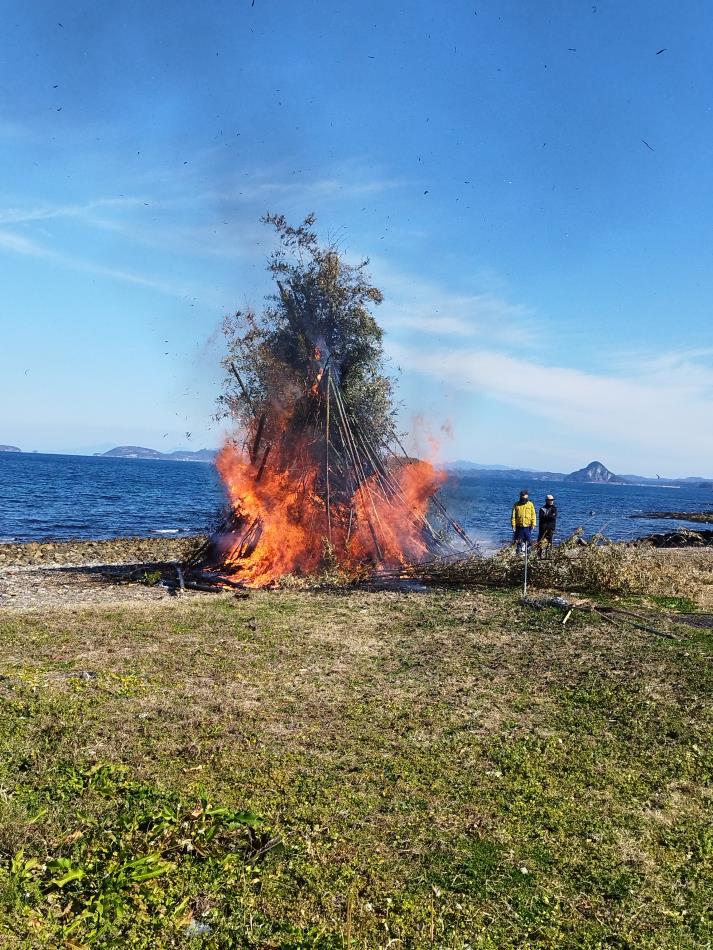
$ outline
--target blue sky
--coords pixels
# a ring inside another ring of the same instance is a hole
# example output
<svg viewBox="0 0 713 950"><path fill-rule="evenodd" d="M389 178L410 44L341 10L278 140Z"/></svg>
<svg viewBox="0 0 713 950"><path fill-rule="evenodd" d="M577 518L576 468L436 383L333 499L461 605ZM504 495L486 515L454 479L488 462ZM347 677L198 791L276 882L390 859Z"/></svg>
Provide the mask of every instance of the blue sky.
<svg viewBox="0 0 713 950"><path fill-rule="evenodd" d="M268 288L264 265L271 237L258 220L266 211L283 211L295 221L315 210L322 235L337 237L349 255L370 257L373 276L387 298L379 311L393 365L400 368L404 424L441 437L443 457L569 470L598 457L618 472L713 475L709 414L713 389L712 294L713 75L709 67L713 9L708 3L614 2L335 3L281 0L98 4L39 1L31 5L5 2L0 47L0 441L46 451L94 451L120 442L163 447L218 445L222 432L210 421L219 381L220 316L249 302L258 305Z"/></svg>

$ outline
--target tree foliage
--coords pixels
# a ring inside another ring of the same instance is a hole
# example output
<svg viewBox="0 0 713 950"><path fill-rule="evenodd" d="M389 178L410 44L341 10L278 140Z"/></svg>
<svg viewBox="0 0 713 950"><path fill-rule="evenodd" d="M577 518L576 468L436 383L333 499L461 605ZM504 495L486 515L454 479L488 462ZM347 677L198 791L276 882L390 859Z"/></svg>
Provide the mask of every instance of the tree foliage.
<svg viewBox="0 0 713 950"><path fill-rule="evenodd" d="M232 416L250 438L261 424L264 438L271 440L288 427L298 431L315 412L315 385L328 370L339 390L350 421L376 445L385 445L394 431L393 384L386 371L381 329L371 312L383 299L381 291L373 285L367 271L368 261L350 264L334 242L321 246L314 228L315 216L310 214L297 228L290 225L282 214L267 214L262 220L276 230L280 243L268 260L267 268L276 285L260 315L250 308L236 313L223 322L228 351L222 363L227 372L221 402L222 414Z"/></svg>

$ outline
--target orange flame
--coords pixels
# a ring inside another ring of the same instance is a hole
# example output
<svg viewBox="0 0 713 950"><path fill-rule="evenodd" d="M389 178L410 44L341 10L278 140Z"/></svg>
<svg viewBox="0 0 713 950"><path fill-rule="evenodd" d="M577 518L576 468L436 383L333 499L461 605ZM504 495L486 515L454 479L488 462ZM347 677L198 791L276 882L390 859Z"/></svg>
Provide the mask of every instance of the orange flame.
<svg viewBox="0 0 713 950"><path fill-rule="evenodd" d="M236 529L224 538L221 568L226 574L249 587L261 587L275 582L287 573L306 574L319 570L328 538L340 566L350 572L367 565L393 566L423 558L428 549L424 539L424 519L427 515L430 499L445 477L426 461L405 461L390 470L388 498L382 481L373 476L360 484L349 504L332 504L328 519L325 501L316 489L324 462L315 459L306 443L289 454L290 464L279 460L270 467L253 463L233 442L227 442L219 453L216 464L226 489Z"/></svg>
<svg viewBox="0 0 713 950"><path fill-rule="evenodd" d="M355 495L354 506L357 518L356 537L350 551L352 564L367 560L378 544L381 563L395 565L422 559L429 552L419 522L428 515L429 501L445 478L445 474L437 472L430 462L418 460L401 465L395 474L397 489L393 498L388 498L376 487L375 479L368 479Z"/></svg>

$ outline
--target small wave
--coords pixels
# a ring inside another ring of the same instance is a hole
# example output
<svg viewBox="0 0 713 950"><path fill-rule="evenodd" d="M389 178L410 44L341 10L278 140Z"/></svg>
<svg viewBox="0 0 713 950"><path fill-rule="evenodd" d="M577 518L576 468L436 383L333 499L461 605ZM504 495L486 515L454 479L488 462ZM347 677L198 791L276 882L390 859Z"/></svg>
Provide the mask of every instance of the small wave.
<svg viewBox="0 0 713 950"><path fill-rule="evenodd" d="M15 537L4 537L0 536L0 544L7 544L16 542L18 539Z"/></svg>
<svg viewBox="0 0 713 950"><path fill-rule="evenodd" d="M176 528L174 529L153 529L152 533L159 534L176 534L180 533L181 529Z"/></svg>

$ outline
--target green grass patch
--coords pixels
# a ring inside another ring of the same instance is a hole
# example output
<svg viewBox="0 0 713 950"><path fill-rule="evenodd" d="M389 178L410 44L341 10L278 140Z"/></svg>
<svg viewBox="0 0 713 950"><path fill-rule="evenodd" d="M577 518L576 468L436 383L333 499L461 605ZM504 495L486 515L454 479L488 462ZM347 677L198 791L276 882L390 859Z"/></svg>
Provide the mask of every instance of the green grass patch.
<svg viewBox="0 0 713 950"><path fill-rule="evenodd" d="M514 595L436 591L423 595L281 591L239 600L175 601L166 606L5 616L0 628L0 940L13 947L67 947L494 948L694 948L712 941L710 793L710 638L676 624L676 642L609 626L583 614L563 628L558 611L524 611Z"/></svg>
<svg viewBox="0 0 713 950"><path fill-rule="evenodd" d="M649 599L661 607L671 611L683 613L691 613L699 610L698 606L694 601L687 597L665 596L653 596Z"/></svg>
<svg viewBox="0 0 713 950"><path fill-rule="evenodd" d="M21 932L27 925L49 942L75 941L81 944L120 945L143 944L195 928L191 899L196 893L212 894L215 906L222 909L223 931L232 914L226 904L226 897L250 875L259 875L261 858L277 848L278 839L271 839L255 813L218 807L201 797L189 800L130 778L127 768L105 763L82 769L69 764L51 773L52 784L29 789L16 797L15 806L33 811L26 823L40 830L47 818L59 808L72 816L71 827L60 839L50 833L52 847L40 856L32 846L18 848L2 872L4 915ZM210 932L211 926L205 921L196 930Z"/></svg>

